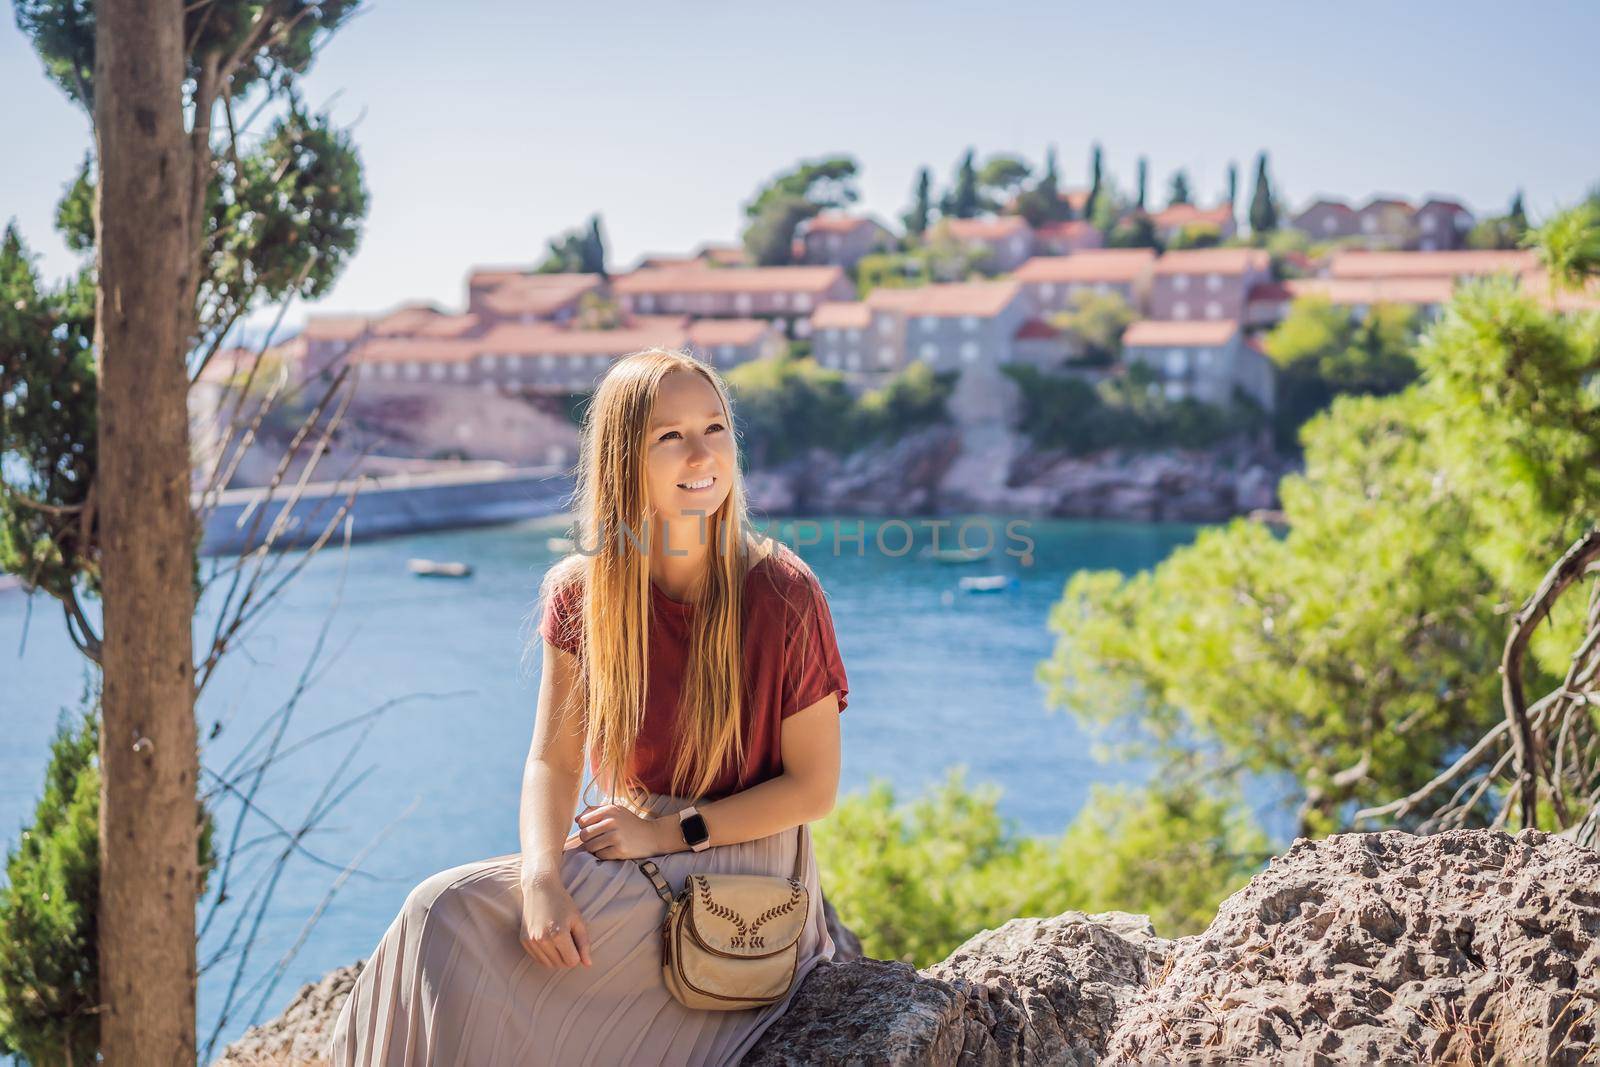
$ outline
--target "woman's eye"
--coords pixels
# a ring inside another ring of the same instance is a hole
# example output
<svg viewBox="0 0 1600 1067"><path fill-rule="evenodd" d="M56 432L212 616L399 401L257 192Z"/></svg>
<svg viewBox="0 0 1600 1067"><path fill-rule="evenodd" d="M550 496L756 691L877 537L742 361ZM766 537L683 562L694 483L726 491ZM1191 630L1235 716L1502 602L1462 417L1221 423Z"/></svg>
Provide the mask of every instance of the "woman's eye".
<svg viewBox="0 0 1600 1067"><path fill-rule="evenodd" d="M712 423L707 429L708 433L722 430L724 427L719 423Z"/></svg>
<svg viewBox="0 0 1600 1067"><path fill-rule="evenodd" d="M678 434L678 431L672 430L662 434L659 440L666 440L674 435Z"/></svg>

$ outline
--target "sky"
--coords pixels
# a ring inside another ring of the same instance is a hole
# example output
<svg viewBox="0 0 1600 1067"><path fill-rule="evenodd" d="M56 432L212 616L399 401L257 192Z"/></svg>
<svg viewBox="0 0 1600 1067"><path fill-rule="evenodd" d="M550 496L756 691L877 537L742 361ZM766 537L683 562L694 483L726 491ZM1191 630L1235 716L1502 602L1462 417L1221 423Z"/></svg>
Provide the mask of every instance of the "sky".
<svg viewBox="0 0 1600 1067"><path fill-rule="evenodd" d="M1267 149L1276 190L1295 209L1317 196L1453 196L1480 213L1501 212L1519 187L1535 220L1600 183L1600 134L1591 46L1600 38L1600 3L1510 5L1470 2L1279 4L816 1L802 5L720 0L551 4L492 0L380 0L329 41L304 83L306 101L351 128L364 164L371 205L361 246L337 284L311 311L378 311L412 299L459 309L472 265L537 263L550 238L601 213L613 266L626 267L644 253L686 251L705 241L737 241L744 204L766 180L801 159L845 152L861 164L861 208L893 223L908 204L917 167L929 164L943 186L963 151L1019 153L1037 165L1054 144L1066 186L1086 185L1090 144L1101 143L1108 172L1130 189L1139 155L1149 158L1151 195L1164 199L1169 174L1184 167L1201 203L1221 196L1229 160L1239 162L1242 197L1248 197L1256 152ZM86 120L45 76L28 40L7 19L0 26L0 139L10 150L0 170L0 220L15 218L52 279L75 265L50 224L55 202L89 146ZM285 321L300 322L308 308L294 304Z"/></svg>

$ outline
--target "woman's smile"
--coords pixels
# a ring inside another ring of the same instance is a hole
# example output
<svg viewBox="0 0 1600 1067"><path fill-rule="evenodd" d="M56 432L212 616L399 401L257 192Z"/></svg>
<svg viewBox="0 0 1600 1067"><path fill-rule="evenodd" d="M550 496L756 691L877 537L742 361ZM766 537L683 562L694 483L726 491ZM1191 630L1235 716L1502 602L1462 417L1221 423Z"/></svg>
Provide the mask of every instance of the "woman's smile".
<svg viewBox="0 0 1600 1067"><path fill-rule="evenodd" d="M707 476L693 481L677 483L679 488L691 493L697 493L708 492L715 484L715 476Z"/></svg>

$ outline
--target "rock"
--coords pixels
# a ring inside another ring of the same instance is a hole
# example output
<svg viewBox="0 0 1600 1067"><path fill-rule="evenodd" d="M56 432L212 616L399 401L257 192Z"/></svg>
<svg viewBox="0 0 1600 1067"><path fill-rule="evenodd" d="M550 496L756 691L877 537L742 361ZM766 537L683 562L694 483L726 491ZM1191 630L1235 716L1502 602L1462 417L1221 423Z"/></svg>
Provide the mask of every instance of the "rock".
<svg viewBox="0 0 1600 1067"><path fill-rule="evenodd" d="M324 1067L328 1042L339 1013L363 967L363 961L337 969L318 982L303 986L280 1017L260 1026L253 1027L224 1051L216 1067Z"/></svg>
<svg viewBox="0 0 1600 1067"><path fill-rule="evenodd" d="M1537 830L1511 835L1487 831L1452 831L1427 838L1391 831L1300 841L1222 905L1207 932L1173 942L1165 975L1124 1016L1103 1054L1112 1061L1235 1062L1256 1056L1280 1063L1491 1061L1577 1064L1595 1048L1600 999L1600 855Z"/></svg>
<svg viewBox="0 0 1600 1067"><path fill-rule="evenodd" d="M744 1059L746 1064L996 1065L1184 1062L1207 1063L1531 1062L1578 1065L1600 1045L1600 855L1554 835L1473 830L1420 837L1398 831L1299 840L1223 904L1205 933L1173 940L1157 937L1146 917L1114 912L1016 919L974 936L941 962L919 972L903 963L846 957L847 931L835 926L840 956L813 969L787 1011ZM334 1017L356 971L347 968L300 992L283 1018L247 1033L222 1062L230 1064L310 1063Z"/></svg>

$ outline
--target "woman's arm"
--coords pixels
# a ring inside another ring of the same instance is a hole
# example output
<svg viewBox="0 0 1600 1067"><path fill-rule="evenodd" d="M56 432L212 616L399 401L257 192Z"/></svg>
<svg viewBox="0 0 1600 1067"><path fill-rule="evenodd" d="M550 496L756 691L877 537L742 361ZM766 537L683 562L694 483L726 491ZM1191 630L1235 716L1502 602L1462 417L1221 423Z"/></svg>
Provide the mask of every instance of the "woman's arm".
<svg viewBox="0 0 1600 1067"><path fill-rule="evenodd" d="M725 845L762 838L827 815L835 804L840 773L841 755L838 696L836 692L782 720L781 741L782 774L721 799L695 807L705 819L710 845ZM687 851L675 814L656 819L661 853Z"/></svg>
<svg viewBox="0 0 1600 1067"><path fill-rule="evenodd" d="M546 642L534 736L525 766L519 813L522 865L521 873L522 911L518 937L527 953L539 962L550 967L592 966L587 923L561 879L562 852L582 773L584 721L576 658Z"/></svg>
<svg viewBox="0 0 1600 1067"><path fill-rule="evenodd" d="M583 699L577 657L545 641L542 674L533 736L524 771L519 809L523 885L559 876L563 851L582 780L584 736Z"/></svg>

